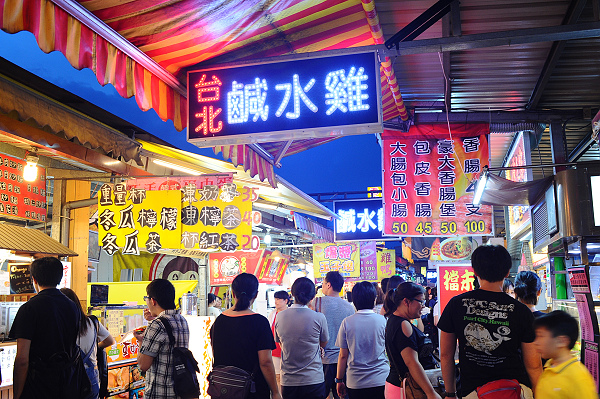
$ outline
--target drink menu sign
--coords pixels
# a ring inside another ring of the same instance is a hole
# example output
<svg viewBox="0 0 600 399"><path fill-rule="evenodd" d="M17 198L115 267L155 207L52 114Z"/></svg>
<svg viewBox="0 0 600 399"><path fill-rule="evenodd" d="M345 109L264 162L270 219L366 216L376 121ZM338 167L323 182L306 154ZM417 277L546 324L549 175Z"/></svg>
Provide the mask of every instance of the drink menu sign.
<svg viewBox="0 0 600 399"><path fill-rule="evenodd" d="M489 126L485 124L473 124L469 125L451 125L451 136L446 125L424 125L412 126L408 134L384 129L383 140L383 190L384 212L384 235L399 236L420 236L424 235L443 236L472 235L492 235L492 206L472 204L475 182L485 165L489 165L489 149L488 142Z"/></svg>
<svg viewBox="0 0 600 399"><path fill-rule="evenodd" d="M39 221L46 221L46 186L45 169L36 166L38 171L36 181L32 182L28 182L23 179L23 170L27 162L23 160L4 155L0 155L0 215Z"/></svg>

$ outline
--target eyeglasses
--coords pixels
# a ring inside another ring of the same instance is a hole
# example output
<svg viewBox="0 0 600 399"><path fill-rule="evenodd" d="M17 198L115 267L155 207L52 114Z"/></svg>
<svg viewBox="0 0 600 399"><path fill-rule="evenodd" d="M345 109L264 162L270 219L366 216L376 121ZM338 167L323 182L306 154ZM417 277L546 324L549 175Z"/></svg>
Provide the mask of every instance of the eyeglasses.
<svg viewBox="0 0 600 399"><path fill-rule="evenodd" d="M144 301L150 300L152 298L148 296L145 296L143 297Z"/></svg>
<svg viewBox="0 0 600 399"><path fill-rule="evenodd" d="M424 300L426 299L421 300L415 299L417 298L412 298L411 300L419 302L422 305L420 306L424 306L426 301Z"/></svg>

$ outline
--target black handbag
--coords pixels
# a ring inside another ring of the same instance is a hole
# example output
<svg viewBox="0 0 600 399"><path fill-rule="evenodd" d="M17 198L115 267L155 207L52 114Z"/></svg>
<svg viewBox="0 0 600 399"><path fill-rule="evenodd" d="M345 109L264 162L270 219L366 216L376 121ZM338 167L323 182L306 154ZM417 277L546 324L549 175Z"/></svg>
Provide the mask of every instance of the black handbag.
<svg viewBox="0 0 600 399"><path fill-rule="evenodd" d="M256 392L254 380L253 379L256 369L252 374L240 368L233 366L214 366L212 371L208 375L207 379L209 383L207 391L208 395L213 399L246 399L250 393Z"/></svg>

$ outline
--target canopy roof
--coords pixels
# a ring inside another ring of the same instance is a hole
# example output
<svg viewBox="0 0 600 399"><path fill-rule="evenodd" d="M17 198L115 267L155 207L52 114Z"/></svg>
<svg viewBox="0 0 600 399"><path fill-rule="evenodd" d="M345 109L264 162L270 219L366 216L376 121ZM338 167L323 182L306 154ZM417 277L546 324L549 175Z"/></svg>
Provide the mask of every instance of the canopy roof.
<svg viewBox="0 0 600 399"><path fill-rule="evenodd" d="M33 33L43 51L60 50L76 69L91 68L102 85L112 83L123 97L134 97L142 110L153 108L163 120L171 119L178 130L186 127L186 70L221 63L280 56L285 54L368 47L379 51L381 63L383 117L397 126L409 117L416 123L473 122L507 123L501 132L514 132L519 123L562 121L569 132L568 147L574 158L582 155L591 144L587 125L600 104L598 38L600 34L600 7L592 0L521 1L507 0L260 0L235 1L161 0L0 0L0 28L9 32L27 30ZM278 164L282 157L331 140L327 138L293 142L277 142L236 149L230 148L216 149L229 155L242 154L255 164L243 167L254 174ZM544 138L540 157L548 164L548 150ZM503 149L510 145L510 136L500 143ZM505 155L499 153L496 157L500 163Z"/></svg>

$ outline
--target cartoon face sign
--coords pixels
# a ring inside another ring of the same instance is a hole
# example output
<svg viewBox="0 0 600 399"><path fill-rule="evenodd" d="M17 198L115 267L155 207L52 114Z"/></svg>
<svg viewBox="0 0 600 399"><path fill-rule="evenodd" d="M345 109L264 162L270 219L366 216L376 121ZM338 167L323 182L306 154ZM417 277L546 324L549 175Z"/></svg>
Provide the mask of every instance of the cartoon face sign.
<svg viewBox="0 0 600 399"><path fill-rule="evenodd" d="M240 273L240 267L239 260L234 257L225 257L222 261L220 265L221 269L221 275L225 277L235 276Z"/></svg>
<svg viewBox="0 0 600 399"><path fill-rule="evenodd" d="M175 257L162 254L157 254L152 263L150 270L150 280L161 278L167 279L172 281L183 280L198 280L198 265L194 259L185 257Z"/></svg>

